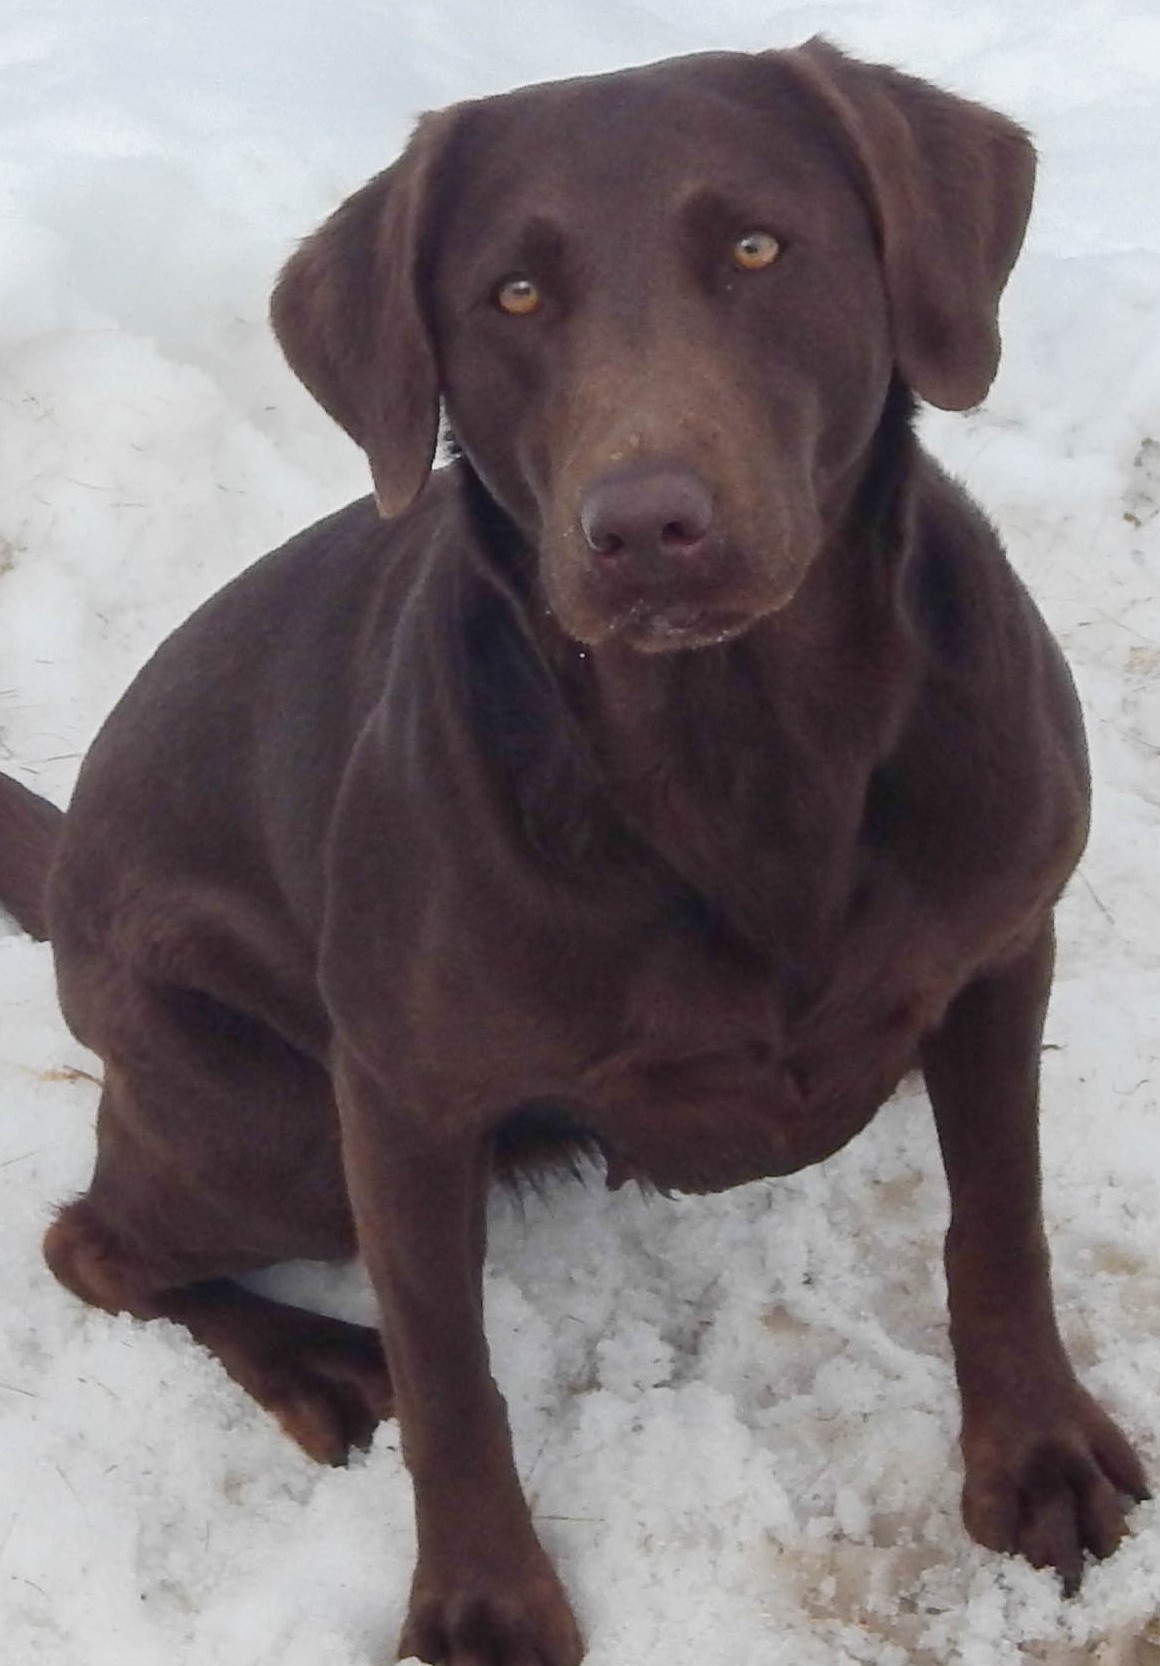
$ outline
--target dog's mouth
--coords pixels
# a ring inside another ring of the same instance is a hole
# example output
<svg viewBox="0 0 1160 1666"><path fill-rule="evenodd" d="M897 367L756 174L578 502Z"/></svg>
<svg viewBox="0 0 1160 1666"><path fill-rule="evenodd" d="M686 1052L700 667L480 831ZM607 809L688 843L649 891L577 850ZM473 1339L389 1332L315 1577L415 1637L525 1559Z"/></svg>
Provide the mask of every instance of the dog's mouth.
<svg viewBox="0 0 1160 1666"><path fill-rule="evenodd" d="M737 639L768 615L790 604L808 567L813 540L787 537L757 545L715 537L704 549L690 553L676 548L646 556L590 550L572 531L571 538L544 542L538 575L542 598L566 635L590 649L615 644L641 654L656 655L716 647Z"/></svg>
<svg viewBox="0 0 1160 1666"><path fill-rule="evenodd" d="M618 637L642 653L664 653L722 645L742 634L753 621L753 614L734 609L729 610L685 602L662 603L641 599L621 610L611 621L609 636Z"/></svg>

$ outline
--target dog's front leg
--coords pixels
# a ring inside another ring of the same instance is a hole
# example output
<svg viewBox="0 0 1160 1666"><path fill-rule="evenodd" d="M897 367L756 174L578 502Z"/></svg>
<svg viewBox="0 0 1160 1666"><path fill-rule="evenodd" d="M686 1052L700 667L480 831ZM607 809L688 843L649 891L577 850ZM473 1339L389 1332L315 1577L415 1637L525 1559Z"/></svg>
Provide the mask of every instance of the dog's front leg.
<svg viewBox="0 0 1160 1666"><path fill-rule="evenodd" d="M1124 1497L1148 1496L1141 1464L1122 1434L1076 1380L1057 1331L1040 1207L1038 1084L1041 1035L1053 969L1053 936L1049 925L1017 962L972 984L953 1002L942 1028L923 1045L923 1063L949 1183L952 1216L945 1249L951 1337L963 1405L964 1518L971 1535L991 1548L1024 1553L1033 1564L1057 1568L1068 1590L1076 1589L1086 1550L1101 1558L1113 1550L1124 1532Z"/></svg>
<svg viewBox="0 0 1160 1666"><path fill-rule="evenodd" d="M399 1652L452 1666L577 1666L584 1648L559 1581L536 1537L514 1465L506 1408L491 1375L483 1323L481 1277L486 1235L486 1203L490 1172L490 1141L477 1130L452 1134L447 1119L423 1119L414 1106L401 1118L387 1090L348 1055L338 1059L335 1074L342 1128L344 1161L361 1251L376 1292L405 1456L414 1484L419 1556Z"/></svg>

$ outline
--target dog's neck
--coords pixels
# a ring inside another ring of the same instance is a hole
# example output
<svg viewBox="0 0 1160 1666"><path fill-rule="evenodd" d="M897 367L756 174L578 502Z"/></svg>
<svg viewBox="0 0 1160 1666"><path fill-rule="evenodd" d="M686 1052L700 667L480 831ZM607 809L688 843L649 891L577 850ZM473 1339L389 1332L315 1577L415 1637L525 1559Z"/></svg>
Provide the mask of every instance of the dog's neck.
<svg viewBox="0 0 1160 1666"><path fill-rule="evenodd" d="M509 705L535 707L536 734L492 731L520 777L515 783L529 828L543 828L538 841L567 862L560 840L575 835L589 861L617 822L742 938L752 932L767 944L774 929L792 963L839 924L856 881L857 851L873 771L893 750L915 696L921 655L906 615L906 573L913 509L905 482L911 475L913 400L901 386L892 391L870 455L850 495L848 507L792 603L724 646L645 656L620 641L586 649L566 637L529 584L534 565L523 539L464 464L465 484L500 597L487 634L496 652L502 612L517 610L524 647L525 699ZM802 894L801 875L814 875L815 894ZM798 890L788 895L785 876L793 873Z"/></svg>

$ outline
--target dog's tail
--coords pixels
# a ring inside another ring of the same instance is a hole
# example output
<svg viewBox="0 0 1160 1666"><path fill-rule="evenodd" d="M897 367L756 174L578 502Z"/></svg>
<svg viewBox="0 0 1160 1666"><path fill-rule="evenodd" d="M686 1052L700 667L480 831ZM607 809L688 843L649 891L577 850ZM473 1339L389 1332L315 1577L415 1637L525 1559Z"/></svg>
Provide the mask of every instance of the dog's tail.
<svg viewBox="0 0 1160 1666"><path fill-rule="evenodd" d="M45 909L47 880L59 840L63 814L57 807L5 774L0 773L0 904L12 914L22 928L35 938L43 940L48 936Z"/></svg>

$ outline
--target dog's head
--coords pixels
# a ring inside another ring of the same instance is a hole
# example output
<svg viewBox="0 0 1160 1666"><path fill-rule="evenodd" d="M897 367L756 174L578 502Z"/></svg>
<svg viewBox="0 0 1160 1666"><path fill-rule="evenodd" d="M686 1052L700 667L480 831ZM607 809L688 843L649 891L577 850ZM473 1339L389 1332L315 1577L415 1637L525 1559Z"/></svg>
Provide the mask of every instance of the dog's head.
<svg viewBox="0 0 1160 1666"><path fill-rule="evenodd" d="M616 636L647 652L720 642L788 602L852 499L894 376L940 407L962 410L983 398L998 365L997 301L1020 246L1031 197L1035 155L1023 131L995 113L886 68L858 63L816 40L792 52L708 55L481 100L424 119L401 160L349 199L290 260L274 293L273 322L291 365L323 406L367 450L382 512L400 512L424 486L436 448L441 399L470 466L537 552L543 596L567 634L594 647Z"/></svg>

